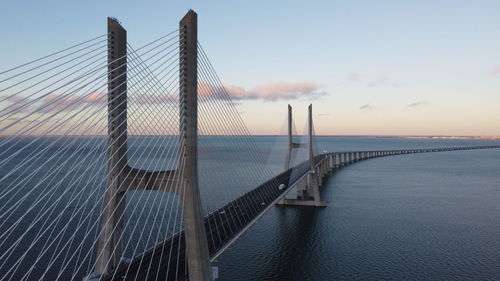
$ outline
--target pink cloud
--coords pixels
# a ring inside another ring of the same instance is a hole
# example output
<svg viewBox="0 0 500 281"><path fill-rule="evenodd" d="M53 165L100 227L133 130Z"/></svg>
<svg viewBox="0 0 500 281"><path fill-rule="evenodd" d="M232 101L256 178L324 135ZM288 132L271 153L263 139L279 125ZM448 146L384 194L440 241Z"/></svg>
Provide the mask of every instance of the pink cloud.
<svg viewBox="0 0 500 281"><path fill-rule="evenodd" d="M134 94L129 96L129 101L132 103L136 103L142 105L157 105L166 104L177 103L178 101L178 96L176 95L166 94L162 94L154 95L145 93L141 93L139 94Z"/></svg>
<svg viewBox="0 0 500 281"><path fill-rule="evenodd" d="M231 99L235 101L250 100L258 100L271 101L301 99L316 99L326 94L318 84L310 82L284 82L268 83L260 85L248 90L238 86L228 84L221 86L200 82L198 86L199 99L203 101ZM42 113L69 111L79 108L83 105L92 106L107 104L107 92L90 92L84 96L68 96L65 94L50 94L38 100L14 96L6 99L11 103L2 109L13 114L18 113L32 112L36 111ZM130 93L128 98L129 102L141 105L154 105L178 103L179 98L177 93L173 95L169 94Z"/></svg>
<svg viewBox="0 0 500 281"><path fill-rule="evenodd" d="M6 100L11 103L4 108L2 110L11 114L31 112L35 111L43 113L53 112L68 111L72 110L84 104L88 104L93 105L107 103L106 94L102 92L92 92L84 96L68 96L65 94L51 94L39 99L40 100L15 96L7 98Z"/></svg>
<svg viewBox="0 0 500 281"><path fill-rule="evenodd" d="M308 99L314 99L327 94L324 92L320 91L321 87L318 84L309 82L299 82L295 83L285 82L278 82L274 83L268 83L260 85L248 90L242 87L228 84L224 84L222 87L218 85L213 85L206 83L199 83L198 88L200 99L204 100L217 99L225 99L230 98L236 101L247 100L257 100L259 99L267 101L288 100L303 98Z"/></svg>
<svg viewBox="0 0 500 281"><path fill-rule="evenodd" d="M304 99L313 100L325 95L327 93L321 90L321 86L318 84L310 82L274 82L259 85L251 89L247 90L241 87L232 85L225 84L224 87L228 92L231 98L235 100L257 100L272 101L285 100Z"/></svg>
<svg viewBox="0 0 500 281"><path fill-rule="evenodd" d="M18 113L22 113L27 112L33 109L32 105L30 103L30 99L22 97L15 96L11 96L6 99L6 101L11 103L2 109L3 112L7 112L9 114Z"/></svg>
<svg viewBox="0 0 500 281"><path fill-rule="evenodd" d="M48 95L44 97L38 107L38 110L45 113L50 112L70 111L81 106L82 104L93 105L103 104L107 102L106 93L102 92L92 92L84 96L69 96L62 94L54 94Z"/></svg>
<svg viewBox="0 0 500 281"><path fill-rule="evenodd" d="M500 74L500 66L498 67L494 69L493 69L492 73L495 74Z"/></svg>
<svg viewBox="0 0 500 281"><path fill-rule="evenodd" d="M428 103L424 101L418 101L407 105L407 107L411 107L412 108L417 107L426 106Z"/></svg>

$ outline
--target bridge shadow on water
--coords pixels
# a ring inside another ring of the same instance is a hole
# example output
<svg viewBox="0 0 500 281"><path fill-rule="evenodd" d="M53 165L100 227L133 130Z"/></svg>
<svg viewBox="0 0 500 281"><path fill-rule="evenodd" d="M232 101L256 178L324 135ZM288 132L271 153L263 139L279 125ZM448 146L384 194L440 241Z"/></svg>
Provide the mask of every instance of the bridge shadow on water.
<svg viewBox="0 0 500 281"><path fill-rule="evenodd" d="M319 221L325 212L326 208L278 206L274 206L257 225L252 226L251 230L243 235L240 242L233 244L230 250L220 257L215 265L219 267L219 280L223 281L228 280L234 281L239 280L308 280L302 274L311 270L308 266L314 262L306 259L310 259L317 247L317 238L320 225ZM245 266L248 255L253 264ZM264 256L260 253L269 253ZM325 178L325 184L329 180ZM237 268L232 268L233 264ZM321 193L325 193L323 189Z"/></svg>

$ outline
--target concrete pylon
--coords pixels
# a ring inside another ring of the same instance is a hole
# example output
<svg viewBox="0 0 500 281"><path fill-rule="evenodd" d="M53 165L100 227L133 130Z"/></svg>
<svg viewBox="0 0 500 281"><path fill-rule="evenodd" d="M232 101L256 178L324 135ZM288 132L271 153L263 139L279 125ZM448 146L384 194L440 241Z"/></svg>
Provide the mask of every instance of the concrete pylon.
<svg viewBox="0 0 500 281"><path fill-rule="evenodd" d="M88 277L109 275L119 263L123 252L121 241L122 237L125 202L125 193L129 190L154 190L168 192L177 192L183 190L183 222L186 245L187 261L190 281L210 281L214 279L211 270L198 181L197 133L197 14L191 10L179 21L180 29L179 49L180 125L179 129L181 152L179 162L181 166L174 170L156 171L140 170L128 166L127 151L127 57L126 30L114 19L108 18L108 158L107 190L105 194L104 203L105 207L101 219L101 230L98 240L97 257L94 272Z"/></svg>
<svg viewBox="0 0 500 281"><path fill-rule="evenodd" d="M293 140L293 130L292 126L293 122L292 115L292 108L290 104L288 104L288 118L287 125L288 129L287 146L287 152L285 161L284 168L285 171L289 169L290 169L290 164L292 152L292 150L300 147L300 143L294 143Z"/></svg>
<svg viewBox="0 0 500 281"><path fill-rule="evenodd" d="M182 165L183 177L183 182L185 190L183 209L183 219L186 245L187 261L190 281L209 281L213 280L210 264L208 246L203 219L203 215L198 180L198 161L197 154L198 150L197 99L197 15L192 9L179 21L180 37L179 43L180 47L179 79L180 83L180 105L181 147L184 151L184 161Z"/></svg>
<svg viewBox="0 0 500 281"><path fill-rule="evenodd" d="M122 254L122 247L121 243L123 226L123 215L125 204L125 195L122 189L123 179L121 175L127 164L127 50L126 45L127 39L127 35L126 31L116 19L107 18L108 34L108 128L107 153L108 157L107 164L107 188L104 197L104 208L101 217L101 230L98 239L97 257L95 267L95 271L104 275L111 273L112 268L118 264Z"/></svg>
<svg viewBox="0 0 500 281"><path fill-rule="evenodd" d="M276 204L281 205L303 206L326 207L326 203L320 199L319 187L321 184L322 169L325 167L323 162L319 163L318 169L314 161L313 140L312 103L308 108L308 137L309 141L308 145L309 159L308 158L309 166L309 171L304 177L297 182L297 199L282 199ZM300 146L302 144L295 144L289 141L289 152L294 145ZM289 105L289 129L291 122L291 108ZM328 161L328 158L325 158L321 161ZM289 140L290 138L290 132L289 134Z"/></svg>

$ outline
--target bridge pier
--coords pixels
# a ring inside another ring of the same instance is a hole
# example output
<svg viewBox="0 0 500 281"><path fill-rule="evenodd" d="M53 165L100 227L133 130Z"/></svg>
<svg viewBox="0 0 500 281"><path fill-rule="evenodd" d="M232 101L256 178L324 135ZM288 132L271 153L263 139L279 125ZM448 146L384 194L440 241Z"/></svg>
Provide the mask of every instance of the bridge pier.
<svg viewBox="0 0 500 281"><path fill-rule="evenodd" d="M332 171L336 169L336 154L333 154L329 156L329 171Z"/></svg>

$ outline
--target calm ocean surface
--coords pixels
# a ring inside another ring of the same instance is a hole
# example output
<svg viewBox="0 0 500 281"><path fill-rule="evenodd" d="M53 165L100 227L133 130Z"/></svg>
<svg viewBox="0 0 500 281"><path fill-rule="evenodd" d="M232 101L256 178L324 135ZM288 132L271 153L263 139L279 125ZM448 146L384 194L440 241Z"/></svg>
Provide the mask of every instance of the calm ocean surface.
<svg viewBox="0 0 500 281"><path fill-rule="evenodd" d="M328 207L324 209L280 207L274 207L227 251L218 260L220 280L400 280L500 280L500 149L405 155L373 159L356 163L338 171L330 177L322 189L322 199L328 201ZM328 151L430 147L493 144L499 141L366 138L320 137L318 141L320 148Z"/></svg>
<svg viewBox="0 0 500 281"><path fill-rule="evenodd" d="M343 168L330 176L321 190L323 199L329 203L325 209L281 207L273 207L217 260L220 281L298 280L500 280L500 149L402 155L366 160ZM76 274L78 280L90 271L95 257L92 246L95 241L105 175L105 139L74 139L71 144L51 141L32 145L31 149L50 148L44 158L29 164L40 169L40 173L29 179L10 197L0 197L0 207L6 209L23 199L18 210L0 218L0 233L4 233L21 218L14 231L0 242L0 253L6 253L12 245L17 245L9 260L0 262L0 277L8 276L7 280L68 280ZM206 210L213 210L253 187L271 175L282 171L285 152L285 137L254 137L251 151L247 140L236 138L200 137L200 189ZM158 200L167 195L154 192L128 192L126 213L129 223L124 229L128 243L124 252L131 257L156 244L162 236L174 231L176 226L164 224L172 215L164 209L175 208L176 201ZM317 150L321 152L441 147L496 144L500 141L347 137L317 137ZM165 138L163 143L158 138L131 139L128 146L131 166L147 169L167 169L175 166L174 156L163 154L165 144L176 147L176 140ZM54 169L47 161L65 161L63 168L54 171L53 177L34 189L45 173ZM25 178L21 173L11 175L0 186L4 191ZM74 166L76 160L81 166L71 174L75 177L58 183ZM68 148L56 158L47 158L60 147ZM14 161L0 170L0 176L18 164ZM35 220L48 206L55 206L40 220ZM92 146L83 150L77 149L78 145L92 142ZM60 270L60 264L68 264L68 269ZM297 160L305 156L304 151L299 153ZM40 250L46 248L46 253L40 257ZM37 199L46 194L39 205ZM143 238L155 236L157 241ZM22 263L13 263L22 258Z"/></svg>

